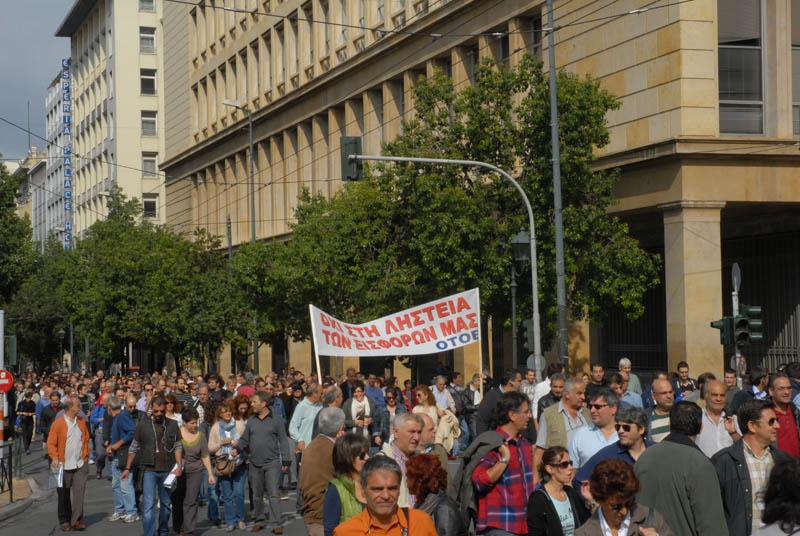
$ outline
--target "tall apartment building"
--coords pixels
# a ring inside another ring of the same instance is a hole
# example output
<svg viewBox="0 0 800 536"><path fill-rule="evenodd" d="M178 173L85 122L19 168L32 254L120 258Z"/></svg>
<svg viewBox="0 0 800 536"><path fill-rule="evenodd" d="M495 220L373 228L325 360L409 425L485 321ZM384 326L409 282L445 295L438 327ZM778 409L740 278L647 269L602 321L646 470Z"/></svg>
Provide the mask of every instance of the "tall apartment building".
<svg viewBox="0 0 800 536"><path fill-rule="evenodd" d="M46 163L44 176L36 180L31 179L32 217L33 240L38 244L42 251L51 232L69 248L70 241L64 242L65 234L71 231L72 211L65 209L64 188L65 172L65 151L71 144L71 135L65 134L64 121L65 110L63 97L65 92L61 85L64 68L68 69L68 60L48 87L45 99L46 119ZM70 167L71 161L67 159L67 167Z"/></svg>
<svg viewBox="0 0 800 536"><path fill-rule="evenodd" d="M76 0L56 32L56 36L71 38L70 83L71 87L72 187L72 225L75 238L81 238L92 223L107 216L107 194L116 184L128 198L138 198L144 205L144 217L163 224L164 179L157 169L164 150L163 121L164 99L161 82L163 70L162 0Z"/></svg>
<svg viewBox="0 0 800 536"><path fill-rule="evenodd" d="M708 323L729 313L729 265L738 261L745 276L740 298L765 307L765 342L747 349L755 361L793 360L800 354L800 282L781 273L795 273L799 263L800 221L794 208L800 199L796 137L800 128L800 0L729 0L658 3L644 0L604 3L556 0L554 10L556 67L594 77L622 101L621 108L608 114L612 143L598 151L599 166L621 169L613 214L627 222L643 246L664 256L663 284L648 296L646 316L633 324L613 310L602 328L587 328L570 345L571 358L602 359L611 364L626 355L640 368L669 368L686 359L697 373L708 370L721 374L724 359L718 333ZM167 148L163 168L167 175L167 224L187 234L198 225L224 237L226 218L231 217L234 244L249 241L248 126L246 114L224 101L236 101L254 114L256 233L258 240L285 235L302 187L329 194L340 187L339 137L362 136L365 154L379 154L381 142L398 135L402 118L412 112L411 90L419 77L439 67L452 76L458 88L471 83L475 65L485 56L515 64L528 51L547 61L545 3L533 0L282 0L204 0L193 6L165 4ZM288 355L297 368L310 369L310 349L289 344ZM456 369L469 372L473 359L456 355Z"/></svg>

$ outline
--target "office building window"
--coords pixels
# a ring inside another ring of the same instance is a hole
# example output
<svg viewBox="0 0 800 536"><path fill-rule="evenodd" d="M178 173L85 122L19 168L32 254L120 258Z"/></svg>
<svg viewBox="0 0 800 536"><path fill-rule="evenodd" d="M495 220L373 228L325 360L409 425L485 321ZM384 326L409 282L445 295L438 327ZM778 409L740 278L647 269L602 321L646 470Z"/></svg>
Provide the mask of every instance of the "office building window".
<svg viewBox="0 0 800 536"><path fill-rule="evenodd" d="M159 198L158 194L153 194L145 193L142 200L143 206L143 217L150 219L155 219L159 217L158 211L159 209Z"/></svg>
<svg viewBox="0 0 800 536"><path fill-rule="evenodd" d="M764 118L761 0L744 0L736 2L729 0L718 0L719 77L720 132L734 134L763 134L763 116Z"/></svg>
<svg viewBox="0 0 800 536"><path fill-rule="evenodd" d="M142 11L155 11L155 0L139 0L139 10Z"/></svg>
<svg viewBox="0 0 800 536"><path fill-rule="evenodd" d="M157 111L141 111L141 127L143 136L157 136Z"/></svg>
<svg viewBox="0 0 800 536"><path fill-rule="evenodd" d="M142 95L156 95L156 69L140 69L140 90Z"/></svg>
<svg viewBox="0 0 800 536"><path fill-rule="evenodd" d="M156 177L158 172L158 153L150 152L142 152L142 169L144 177Z"/></svg>
<svg viewBox="0 0 800 536"><path fill-rule="evenodd" d="M139 49L141 53L154 53L156 50L156 28L152 27L139 27Z"/></svg>

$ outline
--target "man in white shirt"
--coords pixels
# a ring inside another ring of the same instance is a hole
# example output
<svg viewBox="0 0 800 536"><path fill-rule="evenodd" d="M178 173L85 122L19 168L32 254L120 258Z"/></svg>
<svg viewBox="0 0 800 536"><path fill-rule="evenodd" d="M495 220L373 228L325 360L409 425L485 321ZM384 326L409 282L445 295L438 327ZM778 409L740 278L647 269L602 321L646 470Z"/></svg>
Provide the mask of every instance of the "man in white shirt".
<svg viewBox="0 0 800 536"><path fill-rule="evenodd" d="M724 410L726 402L726 387L723 383L716 380L710 380L705 385L705 396L706 404L702 411L703 423L702 429L696 438L695 442L705 455L710 458L719 451L730 446L741 437L737 432L734 416L724 414Z"/></svg>

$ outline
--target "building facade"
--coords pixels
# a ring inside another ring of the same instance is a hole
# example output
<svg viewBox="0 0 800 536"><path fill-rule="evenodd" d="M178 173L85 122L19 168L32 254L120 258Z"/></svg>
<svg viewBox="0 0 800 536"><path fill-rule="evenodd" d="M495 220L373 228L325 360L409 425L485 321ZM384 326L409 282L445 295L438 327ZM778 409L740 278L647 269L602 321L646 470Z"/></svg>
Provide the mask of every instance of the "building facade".
<svg viewBox="0 0 800 536"><path fill-rule="evenodd" d="M56 32L56 36L69 38L71 42L71 59L70 72L72 180L71 200L73 233L76 238L82 238L92 223L107 216L107 196L115 185L129 198L136 198L143 203L143 217L163 224L164 177L157 171L164 152L163 120L164 98L162 86L163 58L162 0L76 0Z"/></svg>
<svg viewBox="0 0 800 536"><path fill-rule="evenodd" d="M556 67L596 78L621 101L620 109L607 114L612 143L598 151L598 166L621 169L613 214L627 222L642 246L664 258L663 284L649 297L647 315L633 324L614 311L603 328L575 327L582 332L570 345L571 356L579 365L595 357L614 363L625 354L643 368L669 368L686 359L695 371L723 372L724 350L709 322L730 313L728 273L733 261L743 265L742 301L765 305L765 341L752 349L752 358L767 362L778 353L800 356L800 286L795 275L789 293L774 286L774 266L798 266L800 259L751 254L762 243L792 244L800 235L800 222L794 210L799 199L796 137L800 123L800 61L796 61L800 32L800 1L728 0L658 3L636 0L606 4L580 0L554 3ZM167 224L187 234L198 225L222 237L230 215L234 244L250 240L247 114L226 102L234 101L252 112L254 118L256 239L285 237L302 187L329 195L340 187L339 137L361 135L365 154L379 154L382 141L396 137L403 118L413 113L412 90L419 77L441 67L459 88L471 83L475 66L485 57L514 64L529 52L547 62L547 9L542 1L502 0L498 2L427 0L206 0L195 5L165 4L166 60L166 124ZM302 364L309 347L289 347ZM462 361L455 366L466 373L472 370Z"/></svg>

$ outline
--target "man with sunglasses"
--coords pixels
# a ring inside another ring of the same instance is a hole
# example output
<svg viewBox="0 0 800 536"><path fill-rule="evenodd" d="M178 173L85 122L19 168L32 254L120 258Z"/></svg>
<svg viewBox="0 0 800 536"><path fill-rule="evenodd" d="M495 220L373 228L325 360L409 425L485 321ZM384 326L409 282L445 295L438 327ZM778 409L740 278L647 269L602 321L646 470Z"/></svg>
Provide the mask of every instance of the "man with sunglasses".
<svg viewBox="0 0 800 536"><path fill-rule="evenodd" d="M756 532L761 525L761 514L764 508L764 501L763 497L769 475L773 467L782 462L791 461L791 457L784 452L770 445L777 441L779 424L772 402L754 399L743 402L737 412L737 418L743 437L730 446L720 451L711 459L719 479L729 536L748 536Z"/></svg>
<svg viewBox="0 0 800 536"><path fill-rule="evenodd" d="M579 428L574 434L569 444L570 457L575 467L579 469L584 464L599 450L617 441L618 437L615 427L615 417L618 410L619 400L619 394L606 387L601 387L590 400L589 407L592 422L587 426Z"/></svg>
<svg viewBox="0 0 800 536"><path fill-rule="evenodd" d="M611 458L620 459L627 462L633 466L645 450L655 443L645 438L648 418L646 412L642 409L631 405L617 410L614 427L619 439L614 443L597 451L591 458L583 464L573 479L573 487L580 492L582 485L588 486L589 478L594 468L600 461Z"/></svg>

